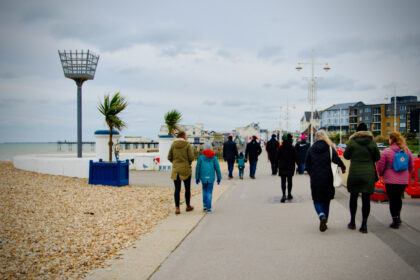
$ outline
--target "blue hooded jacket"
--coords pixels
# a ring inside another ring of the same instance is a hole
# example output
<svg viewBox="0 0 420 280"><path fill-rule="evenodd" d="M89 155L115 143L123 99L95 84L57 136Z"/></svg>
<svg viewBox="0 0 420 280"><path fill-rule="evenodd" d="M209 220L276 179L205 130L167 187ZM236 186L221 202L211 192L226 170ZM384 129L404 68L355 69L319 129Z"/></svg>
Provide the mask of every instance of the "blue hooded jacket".
<svg viewBox="0 0 420 280"><path fill-rule="evenodd" d="M203 153L198 159L196 167L196 179L198 179L203 183L214 183L215 179L215 172L217 175L217 179L220 180L222 179L219 163L215 155L214 151L210 150L204 150Z"/></svg>

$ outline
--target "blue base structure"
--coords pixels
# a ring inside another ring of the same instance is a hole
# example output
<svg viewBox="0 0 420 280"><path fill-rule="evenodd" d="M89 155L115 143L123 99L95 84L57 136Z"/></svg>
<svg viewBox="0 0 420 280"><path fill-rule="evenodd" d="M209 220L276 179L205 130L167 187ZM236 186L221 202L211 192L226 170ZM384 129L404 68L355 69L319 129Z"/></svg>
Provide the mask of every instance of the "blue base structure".
<svg viewBox="0 0 420 280"><path fill-rule="evenodd" d="M104 162L100 158L98 163L91 160L89 166L89 184L101 185L116 186L123 186L129 184L129 159L124 162L119 161L115 162Z"/></svg>

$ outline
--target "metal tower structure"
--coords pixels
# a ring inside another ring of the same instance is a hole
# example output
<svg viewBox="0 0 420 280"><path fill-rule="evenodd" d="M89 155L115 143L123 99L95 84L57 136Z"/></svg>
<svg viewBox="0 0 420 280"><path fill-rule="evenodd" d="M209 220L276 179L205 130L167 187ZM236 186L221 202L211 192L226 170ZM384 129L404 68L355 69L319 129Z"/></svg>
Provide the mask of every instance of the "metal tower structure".
<svg viewBox="0 0 420 280"><path fill-rule="evenodd" d="M58 51L62 66L65 77L71 79L75 81L77 86L77 155L80 159L82 156L82 86L85 81L89 80L93 80L96 70L99 58L99 56L94 54L89 50L85 51L62 51Z"/></svg>

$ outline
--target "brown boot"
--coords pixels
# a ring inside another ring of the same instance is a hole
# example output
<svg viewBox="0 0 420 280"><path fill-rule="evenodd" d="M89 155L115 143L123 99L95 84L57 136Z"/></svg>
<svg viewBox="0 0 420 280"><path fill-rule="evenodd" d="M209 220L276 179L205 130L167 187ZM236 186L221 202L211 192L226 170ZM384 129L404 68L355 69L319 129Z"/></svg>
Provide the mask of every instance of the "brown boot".
<svg viewBox="0 0 420 280"><path fill-rule="evenodd" d="M181 212L179 207L176 207L175 214L180 214Z"/></svg>
<svg viewBox="0 0 420 280"><path fill-rule="evenodd" d="M190 205L187 205L186 210L187 212L192 211L193 211L194 207Z"/></svg>

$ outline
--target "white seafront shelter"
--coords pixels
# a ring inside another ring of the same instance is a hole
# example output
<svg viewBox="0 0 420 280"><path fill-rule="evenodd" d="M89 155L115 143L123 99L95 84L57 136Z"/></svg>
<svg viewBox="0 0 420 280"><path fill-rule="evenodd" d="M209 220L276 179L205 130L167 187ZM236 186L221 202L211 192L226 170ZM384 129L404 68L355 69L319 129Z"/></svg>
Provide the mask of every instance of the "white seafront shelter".
<svg viewBox="0 0 420 280"><path fill-rule="evenodd" d="M78 158L76 154L53 154L21 155L13 157L13 163L16 168L29 171L46 174L68 176L68 177L89 178L89 167L90 161L108 160L109 146L108 148L109 134L109 130L99 130L95 132L95 139L96 143L95 147L96 153L85 153L82 158ZM155 153L119 153L119 160L124 161L129 160L131 170L171 170L172 165L167 159L167 155L174 138L169 135L159 136L159 152ZM120 136L119 131L113 131L113 141L114 145L118 143ZM114 152L112 154L112 160L116 161Z"/></svg>

